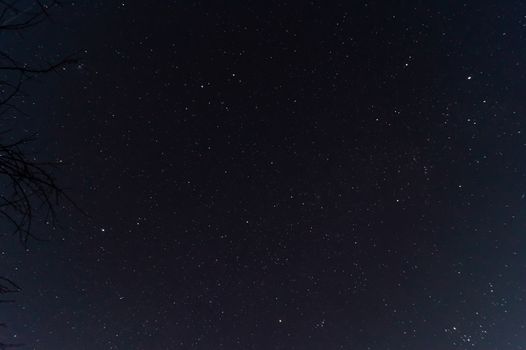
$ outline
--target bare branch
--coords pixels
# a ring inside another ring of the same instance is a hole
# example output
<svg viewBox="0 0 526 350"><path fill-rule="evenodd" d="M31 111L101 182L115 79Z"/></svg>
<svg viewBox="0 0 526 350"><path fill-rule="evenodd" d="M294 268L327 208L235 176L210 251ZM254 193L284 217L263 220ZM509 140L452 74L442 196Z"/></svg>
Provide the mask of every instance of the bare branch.
<svg viewBox="0 0 526 350"><path fill-rule="evenodd" d="M57 163L42 162L28 155L27 148L35 137L25 137L14 141L9 129L0 133L0 222L3 222L1 235L16 234L23 245L27 246L29 238L38 239L33 232L33 227L37 223L56 227L56 208L60 206L60 201L65 200L76 206L58 185L52 171ZM27 81L47 73L58 72L68 65L77 63L77 59L70 57L42 64L34 64L16 58L4 49L0 49L0 116L6 116L6 113L23 113L17 105L23 95L22 87ZM57 0L0 0L0 35L12 32L19 34L23 30L36 25L49 18L49 11L60 4ZM13 299L4 297L20 292L21 288L9 278L0 277L0 303L13 303ZM22 346L22 344L16 344L0 341L0 350L5 350ZM0 327L5 328L6 323L0 323Z"/></svg>

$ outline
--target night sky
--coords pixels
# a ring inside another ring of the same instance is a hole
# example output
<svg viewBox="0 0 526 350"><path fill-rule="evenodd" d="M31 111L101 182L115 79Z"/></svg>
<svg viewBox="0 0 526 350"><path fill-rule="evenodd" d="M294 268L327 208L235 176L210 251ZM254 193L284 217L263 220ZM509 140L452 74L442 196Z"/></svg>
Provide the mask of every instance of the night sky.
<svg viewBox="0 0 526 350"><path fill-rule="evenodd" d="M69 194L89 217L66 204L59 214L61 228L37 227L35 234L52 239L45 242L31 241L27 251L13 238L5 237L0 258L1 272L23 287L15 305L1 305L1 321L10 323L2 333L9 340L26 343L26 349L117 350L225 349L284 350L365 350L526 349L526 1L239 1L68 1L45 22L21 35L0 36L8 50L35 62L76 53L82 61L28 84L21 108L28 114L11 121L19 132L38 132L34 150L39 158L65 162L56 174Z"/></svg>

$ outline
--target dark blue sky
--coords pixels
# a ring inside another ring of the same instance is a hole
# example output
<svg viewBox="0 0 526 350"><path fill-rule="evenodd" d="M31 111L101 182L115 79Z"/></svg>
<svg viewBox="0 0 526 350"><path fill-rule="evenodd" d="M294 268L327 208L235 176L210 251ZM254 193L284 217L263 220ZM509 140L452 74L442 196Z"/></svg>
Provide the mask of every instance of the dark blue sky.
<svg viewBox="0 0 526 350"><path fill-rule="evenodd" d="M66 161L58 176L90 219L67 207L62 212L63 230L41 232L54 238L49 243L32 242L29 253L6 238L6 254L0 255L4 272L24 287L16 305L2 306L11 327L5 332L27 344L29 349L303 349L409 349L524 349L526 342L526 283L525 277L526 109L526 3L519 1L411 1L397 6L383 1L314 2L246 1L242 3L102 1L68 4L53 13L53 20L19 37L1 37L13 53L36 60L79 52L82 62L27 86L30 96L23 105L29 116L16 119L18 130L39 131L38 157Z"/></svg>

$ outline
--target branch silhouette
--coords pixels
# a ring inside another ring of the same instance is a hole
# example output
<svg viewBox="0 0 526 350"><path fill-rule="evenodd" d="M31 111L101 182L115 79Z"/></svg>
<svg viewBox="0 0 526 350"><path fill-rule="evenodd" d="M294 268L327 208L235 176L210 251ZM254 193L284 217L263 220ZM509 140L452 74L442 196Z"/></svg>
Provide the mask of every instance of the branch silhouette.
<svg viewBox="0 0 526 350"><path fill-rule="evenodd" d="M0 235L13 234L17 236L22 244L26 247L30 238L39 239L33 232L35 221L56 226L56 210L64 199L75 206L57 183L52 171L59 163L39 161L27 151L28 147L34 140L34 135L13 140L11 129L0 132L0 222L5 232L0 231ZM75 57L66 57L57 61L34 64L18 59L11 53L0 48L0 117L6 117L8 113L25 113L16 105L25 95L22 88L27 81L52 72L58 72L67 66L79 62ZM60 1L24 0L0 0L0 37L8 32L18 34L50 18L50 11L60 5ZM14 302L10 295L20 292L21 288L9 278L0 276L0 303ZM0 350L15 348L23 345L0 341ZM0 323L0 327L6 327L6 323Z"/></svg>

